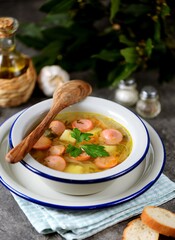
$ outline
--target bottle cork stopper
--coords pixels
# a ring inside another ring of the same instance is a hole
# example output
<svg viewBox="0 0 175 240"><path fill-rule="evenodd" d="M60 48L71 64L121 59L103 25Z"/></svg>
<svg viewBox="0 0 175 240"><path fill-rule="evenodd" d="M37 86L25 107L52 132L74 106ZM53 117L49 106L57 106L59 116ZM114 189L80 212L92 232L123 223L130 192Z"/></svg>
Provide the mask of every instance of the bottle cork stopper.
<svg viewBox="0 0 175 240"><path fill-rule="evenodd" d="M0 38L8 37L15 32L18 26L18 21L16 19L9 17L0 17Z"/></svg>
<svg viewBox="0 0 175 240"><path fill-rule="evenodd" d="M13 26L13 22L14 22L12 18L7 17L3 17L1 18L0 19L0 29L8 29L6 28L11 29Z"/></svg>

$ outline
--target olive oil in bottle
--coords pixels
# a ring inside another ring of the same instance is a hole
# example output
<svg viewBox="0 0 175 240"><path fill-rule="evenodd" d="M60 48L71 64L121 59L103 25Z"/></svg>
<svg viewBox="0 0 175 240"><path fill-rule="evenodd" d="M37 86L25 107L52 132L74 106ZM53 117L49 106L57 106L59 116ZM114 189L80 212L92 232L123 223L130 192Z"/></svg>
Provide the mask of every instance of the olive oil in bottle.
<svg viewBox="0 0 175 240"><path fill-rule="evenodd" d="M15 34L17 30L19 25L17 20L13 18L7 17L1 17L0 20L0 78L6 79L10 79L16 77L17 77L25 73L29 65L29 59L16 50L15 41Z"/></svg>

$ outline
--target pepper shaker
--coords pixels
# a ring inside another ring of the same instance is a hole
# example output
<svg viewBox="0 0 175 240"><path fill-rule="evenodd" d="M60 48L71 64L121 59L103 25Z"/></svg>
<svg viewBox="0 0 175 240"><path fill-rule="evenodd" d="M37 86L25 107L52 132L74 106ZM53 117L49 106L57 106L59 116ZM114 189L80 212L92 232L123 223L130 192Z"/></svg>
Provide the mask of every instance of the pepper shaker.
<svg viewBox="0 0 175 240"><path fill-rule="evenodd" d="M129 107L135 105L138 99L138 92L136 88L136 83L134 79L129 79L125 80L122 80L120 81L117 89L116 90L115 95L114 97L116 102L127 107Z"/></svg>
<svg viewBox="0 0 175 240"><path fill-rule="evenodd" d="M161 109L161 105L159 101L159 97L156 89L152 86L145 86L141 91L140 95L140 99L138 101L136 105L136 110L140 116L141 116L145 118L153 118L157 116L160 113Z"/></svg>

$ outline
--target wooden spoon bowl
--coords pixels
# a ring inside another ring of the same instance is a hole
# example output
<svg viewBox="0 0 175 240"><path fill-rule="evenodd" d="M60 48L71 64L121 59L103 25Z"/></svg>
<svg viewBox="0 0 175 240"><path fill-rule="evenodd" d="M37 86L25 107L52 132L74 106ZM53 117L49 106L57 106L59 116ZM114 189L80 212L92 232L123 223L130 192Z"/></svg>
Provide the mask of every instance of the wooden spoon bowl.
<svg viewBox="0 0 175 240"><path fill-rule="evenodd" d="M6 161L10 163L16 163L22 160L26 155L31 150L33 146L38 140L42 135L44 133L45 129L47 129L50 123L60 111L69 106L78 102L82 100L86 97L92 92L92 88L88 83L81 80L72 80L70 81L65 83L63 86L56 89L53 95L53 102L51 107L49 111L45 117L33 131L27 136L16 146L9 151L6 156Z"/></svg>

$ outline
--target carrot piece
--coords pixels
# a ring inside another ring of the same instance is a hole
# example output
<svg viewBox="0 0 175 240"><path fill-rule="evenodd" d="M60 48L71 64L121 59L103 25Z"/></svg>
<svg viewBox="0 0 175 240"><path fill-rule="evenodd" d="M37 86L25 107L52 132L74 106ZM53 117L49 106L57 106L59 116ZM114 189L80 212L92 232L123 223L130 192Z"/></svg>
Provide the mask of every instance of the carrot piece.
<svg viewBox="0 0 175 240"><path fill-rule="evenodd" d="M86 152L82 152L79 156L75 157L70 157L73 159L79 161L86 161L90 159L90 157Z"/></svg>
<svg viewBox="0 0 175 240"><path fill-rule="evenodd" d="M52 141L48 138L46 136L42 135L36 143L34 144L33 149L40 150L45 150L51 147Z"/></svg>

